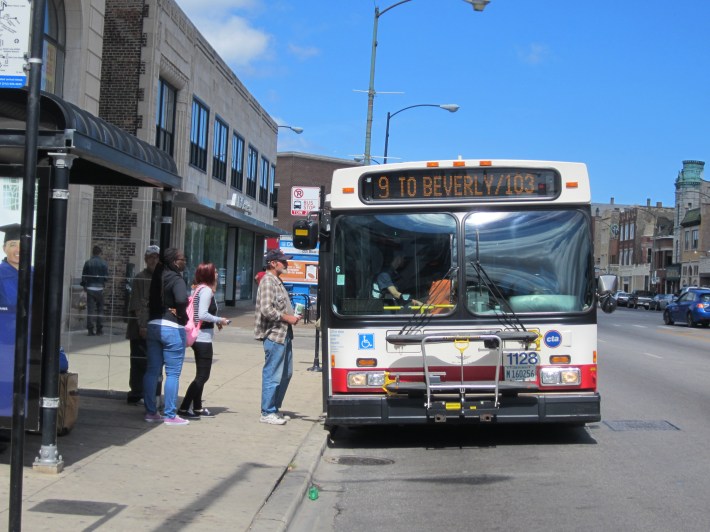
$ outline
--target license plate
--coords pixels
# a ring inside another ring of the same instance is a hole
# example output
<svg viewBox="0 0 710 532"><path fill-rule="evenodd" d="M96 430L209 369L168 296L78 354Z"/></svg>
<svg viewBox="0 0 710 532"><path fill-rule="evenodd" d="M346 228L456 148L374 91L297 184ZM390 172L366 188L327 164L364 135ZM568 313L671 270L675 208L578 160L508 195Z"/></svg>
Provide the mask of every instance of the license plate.
<svg viewBox="0 0 710 532"><path fill-rule="evenodd" d="M504 376L505 381L535 381L536 377L536 366L530 367L505 367Z"/></svg>
<svg viewBox="0 0 710 532"><path fill-rule="evenodd" d="M504 380L509 381L536 381L536 369L539 362L539 354L533 351L531 352L508 352L504 353Z"/></svg>

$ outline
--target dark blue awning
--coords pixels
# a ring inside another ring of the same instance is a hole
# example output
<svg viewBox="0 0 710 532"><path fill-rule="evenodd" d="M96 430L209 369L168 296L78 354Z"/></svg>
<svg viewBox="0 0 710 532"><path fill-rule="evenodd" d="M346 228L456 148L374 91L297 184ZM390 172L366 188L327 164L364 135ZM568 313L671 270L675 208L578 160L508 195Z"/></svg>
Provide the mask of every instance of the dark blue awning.
<svg viewBox="0 0 710 532"><path fill-rule="evenodd" d="M38 166L46 166L50 164L47 153L62 150L78 157L74 161L70 175L71 184L142 186L180 189L182 181L173 158L167 153L105 121L50 93L42 92L40 100L40 118L38 138ZM4 165L15 166L23 164L24 156L27 91L23 89L0 89L0 170Z"/></svg>

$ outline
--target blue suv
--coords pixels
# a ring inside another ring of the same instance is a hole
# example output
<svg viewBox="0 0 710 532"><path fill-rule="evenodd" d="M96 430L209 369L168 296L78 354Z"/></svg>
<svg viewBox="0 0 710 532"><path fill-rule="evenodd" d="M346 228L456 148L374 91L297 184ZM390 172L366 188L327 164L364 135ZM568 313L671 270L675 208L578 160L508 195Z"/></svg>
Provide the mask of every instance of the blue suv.
<svg viewBox="0 0 710 532"><path fill-rule="evenodd" d="M689 289L674 302L669 304L666 308L663 315L665 324L670 325L676 322L684 322L690 327L695 327L699 325L706 327L710 324L710 289Z"/></svg>

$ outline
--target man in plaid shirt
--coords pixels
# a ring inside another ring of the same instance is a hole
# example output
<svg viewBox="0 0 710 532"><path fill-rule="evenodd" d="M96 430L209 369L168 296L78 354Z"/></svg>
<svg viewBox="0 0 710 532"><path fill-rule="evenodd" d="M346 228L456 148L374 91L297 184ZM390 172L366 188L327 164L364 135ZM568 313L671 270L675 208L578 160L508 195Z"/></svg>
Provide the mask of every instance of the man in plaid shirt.
<svg viewBox="0 0 710 532"><path fill-rule="evenodd" d="M288 292L279 277L286 270L290 256L286 256L279 248L267 252L265 259L267 271L259 284L256 297L255 320L255 338L264 343L265 362L262 374L262 393L260 422L277 425L284 425L289 418L279 412L293 372L292 326L298 323L302 316L294 315Z"/></svg>

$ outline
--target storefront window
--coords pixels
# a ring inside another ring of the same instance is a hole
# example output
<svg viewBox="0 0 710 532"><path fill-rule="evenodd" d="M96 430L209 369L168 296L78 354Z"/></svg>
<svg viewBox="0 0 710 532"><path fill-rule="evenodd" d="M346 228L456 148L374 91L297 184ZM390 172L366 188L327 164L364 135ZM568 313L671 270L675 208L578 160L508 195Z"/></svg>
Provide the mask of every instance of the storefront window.
<svg viewBox="0 0 710 532"><path fill-rule="evenodd" d="M228 229L226 224L214 221L202 216L188 212L187 214L184 250L188 260L188 264L185 271L185 277L188 284L192 282L196 268L200 263L209 262L214 264L218 272L218 286L214 297L218 303L223 304L225 299L226 261L226 256Z"/></svg>
<svg viewBox="0 0 710 532"><path fill-rule="evenodd" d="M236 284L236 291L235 298L238 300L251 300L253 295L254 285L254 277L255 273L253 269L254 245L254 233L244 229L239 230L237 259Z"/></svg>

